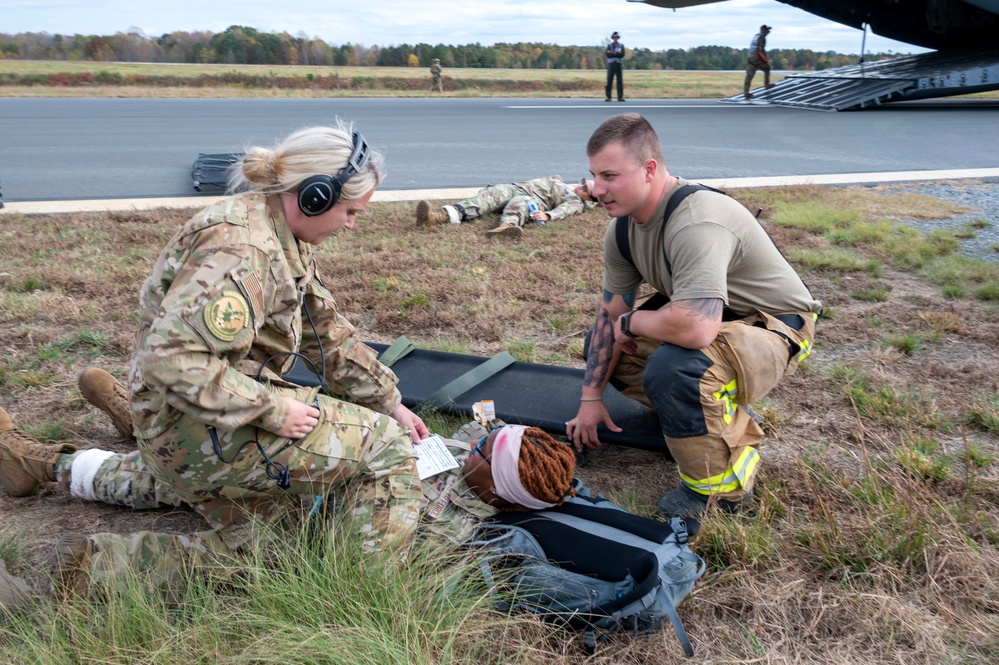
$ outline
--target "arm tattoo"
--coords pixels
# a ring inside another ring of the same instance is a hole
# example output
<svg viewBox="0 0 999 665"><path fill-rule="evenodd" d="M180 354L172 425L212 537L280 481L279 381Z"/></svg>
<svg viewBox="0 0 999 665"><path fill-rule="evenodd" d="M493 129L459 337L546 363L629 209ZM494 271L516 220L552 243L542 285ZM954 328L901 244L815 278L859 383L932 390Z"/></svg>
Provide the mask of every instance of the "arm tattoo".
<svg viewBox="0 0 999 665"><path fill-rule="evenodd" d="M614 343L614 334L613 325L606 309L601 307L597 317L590 343L586 369L584 374L583 387L600 388L604 383L613 353Z"/></svg>
<svg viewBox="0 0 999 665"><path fill-rule="evenodd" d="M687 316L698 317L704 321L713 321L720 320L723 307L723 303L721 299L713 298L702 298L700 299L691 299L676 301L672 303L673 307L684 310Z"/></svg>
<svg viewBox="0 0 999 665"><path fill-rule="evenodd" d="M621 294L624 301L629 307L633 307L636 297L636 292L632 292L625 294ZM614 294L604 288L602 298L604 305L608 304L612 301Z"/></svg>

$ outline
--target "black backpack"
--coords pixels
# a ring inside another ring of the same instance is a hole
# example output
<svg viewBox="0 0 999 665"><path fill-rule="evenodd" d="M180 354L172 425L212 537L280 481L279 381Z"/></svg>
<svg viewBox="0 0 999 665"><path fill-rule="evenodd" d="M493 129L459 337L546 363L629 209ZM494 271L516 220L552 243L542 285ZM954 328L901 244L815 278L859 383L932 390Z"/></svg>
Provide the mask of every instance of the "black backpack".
<svg viewBox="0 0 999 665"><path fill-rule="evenodd" d="M576 480L577 495L560 506L547 510L500 514L480 526L468 545L479 549L480 567L488 585L496 594L495 606L502 611L522 610L537 614L540 618L584 633L587 649L595 651L596 641L621 627L635 634L654 631L668 618L686 655L694 653L676 609L706 568L702 559L691 551L687 543L690 534L686 521L678 517L666 522L634 515L602 496L594 496Z"/></svg>

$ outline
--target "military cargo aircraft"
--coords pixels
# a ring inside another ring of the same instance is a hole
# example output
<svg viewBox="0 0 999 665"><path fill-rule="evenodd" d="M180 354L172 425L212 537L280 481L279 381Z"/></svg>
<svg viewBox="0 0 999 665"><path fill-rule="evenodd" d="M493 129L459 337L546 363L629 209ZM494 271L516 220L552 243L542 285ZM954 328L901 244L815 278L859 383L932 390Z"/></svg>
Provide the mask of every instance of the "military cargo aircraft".
<svg viewBox="0 0 999 665"><path fill-rule="evenodd" d="M957 95L999 89L999 0L778 0L829 20L899 41L937 51L885 61L789 76L770 90L754 91L752 102L828 110L854 109L894 101ZM726 0L627 0L672 9L721 2ZM724 101L742 101L734 97Z"/></svg>

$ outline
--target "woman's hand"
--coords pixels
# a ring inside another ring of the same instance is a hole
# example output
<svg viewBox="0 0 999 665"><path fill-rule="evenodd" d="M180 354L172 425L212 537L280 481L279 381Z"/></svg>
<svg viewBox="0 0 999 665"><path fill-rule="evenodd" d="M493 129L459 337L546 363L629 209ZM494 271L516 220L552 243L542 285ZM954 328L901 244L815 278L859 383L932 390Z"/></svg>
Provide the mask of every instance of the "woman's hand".
<svg viewBox="0 0 999 665"><path fill-rule="evenodd" d="M289 407L289 413L282 426L276 433L280 436L295 440L303 438L311 432L318 422L320 411L314 407L290 397L284 397L285 401Z"/></svg>
<svg viewBox="0 0 999 665"><path fill-rule="evenodd" d="M406 407L401 404L392 411L389 415L402 426L408 428L413 443L418 443L429 436L429 430L420 417L415 414Z"/></svg>

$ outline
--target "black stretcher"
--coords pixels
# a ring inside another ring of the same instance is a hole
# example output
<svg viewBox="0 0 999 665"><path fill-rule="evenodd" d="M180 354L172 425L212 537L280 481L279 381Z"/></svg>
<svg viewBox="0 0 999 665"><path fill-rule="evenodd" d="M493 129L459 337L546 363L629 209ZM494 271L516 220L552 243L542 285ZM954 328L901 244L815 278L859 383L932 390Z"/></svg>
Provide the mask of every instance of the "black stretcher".
<svg viewBox="0 0 999 665"><path fill-rule="evenodd" d="M493 400L497 417L507 423L537 427L555 435L565 435L565 423L577 414L584 370L517 361L507 351L490 358L414 348L404 336L391 345L369 343L379 354L379 359L397 374L404 405L410 408L434 408L445 413L473 418L473 403L485 400ZM600 438L602 442L668 453L656 414L642 404L624 396L608 384L602 398L613 420L624 431L616 433L601 427ZM288 377L297 383L308 383L310 373L299 363Z"/></svg>

